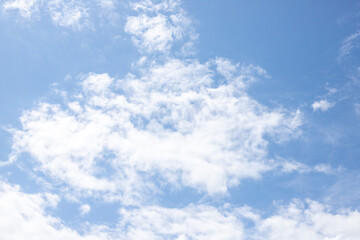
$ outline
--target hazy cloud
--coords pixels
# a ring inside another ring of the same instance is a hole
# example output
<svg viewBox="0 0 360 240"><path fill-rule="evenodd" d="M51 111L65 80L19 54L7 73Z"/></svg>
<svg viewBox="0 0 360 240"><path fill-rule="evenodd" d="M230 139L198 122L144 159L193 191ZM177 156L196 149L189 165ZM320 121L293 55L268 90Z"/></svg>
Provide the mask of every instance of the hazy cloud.
<svg viewBox="0 0 360 240"><path fill-rule="evenodd" d="M326 100L318 100L320 101L316 101L311 105L314 112L315 111L319 111L317 110L326 111L335 105L335 103L329 102Z"/></svg>
<svg viewBox="0 0 360 240"><path fill-rule="evenodd" d="M108 20L112 25L114 20L118 19L118 15L115 11L117 5L115 1L111 0L94 0L86 1L64 0L10 0L2 3L2 6L5 11L16 10L18 11L21 17L29 20L35 16L43 21L49 18L55 25L60 27L71 28L74 30L79 30L85 28L94 28L94 19L103 19Z"/></svg>
<svg viewBox="0 0 360 240"><path fill-rule="evenodd" d="M7 1L3 3L3 8L6 10L18 10L19 14L23 17L25 18L29 18L33 16L39 9L39 4L40 0L14 0L10 1Z"/></svg>

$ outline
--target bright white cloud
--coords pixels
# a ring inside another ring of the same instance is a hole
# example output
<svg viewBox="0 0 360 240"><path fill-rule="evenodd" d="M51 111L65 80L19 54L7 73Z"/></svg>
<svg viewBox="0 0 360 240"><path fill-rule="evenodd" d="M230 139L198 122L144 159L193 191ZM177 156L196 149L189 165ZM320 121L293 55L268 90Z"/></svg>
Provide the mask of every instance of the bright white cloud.
<svg viewBox="0 0 360 240"><path fill-rule="evenodd" d="M48 194L27 194L20 191L19 187L0 182L0 214L7 217L0 220L0 230L4 239L68 239L73 240L92 239L128 239L132 240L149 239L217 239L231 240L248 239L274 239L278 240L287 239L331 239L354 240L359 236L360 213L356 211L346 210L339 212L333 213L325 206L317 202L308 200L304 202L297 200L287 206L280 206L276 214L264 218L249 207L233 209L228 206L217 208L205 205L191 205L187 207L178 209L165 208L156 206L133 209L123 209L119 212L121 219L116 229L110 229L103 227L95 227L85 236L81 236L75 231L63 225L59 219L52 217L46 213L46 209L56 207L59 199L56 195ZM244 228L244 218L254 222L254 227ZM91 209L86 203L80 208L85 214Z"/></svg>
<svg viewBox="0 0 360 240"><path fill-rule="evenodd" d="M290 205L281 207L277 214L266 218L261 218L260 216L253 213L252 218L256 225L254 239L281 240L286 240L290 239L295 240L309 239L316 240L356 240L360 234L360 230L358 227L360 223L360 214L358 211L344 210L334 213L333 213L324 205L317 202L308 200L304 202L296 200Z"/></svg>
<svg viewBox="0 0 360 240"><path fill-rule="evenodd" d="M21 152L29 152L39 164L41 170L79 190L109 192L113 194L128 190L131 196L145 187L150 187L143 177L158 176L177 187L188 186L212 194L227 192L228 187L236 185L244 178L260 178L263 173L279 167L279 163L267 157L267 141L264 137L271 137L277 141L296 135L298 127L301 123L301 113L277 109L271 110L252 99L244 92L244 86L254 79L265 74L260 67L232 65L230 61L224 59L201 64L194 60L183 61L172 58L164 64L142 69L143 74L138 77L130 74L124 79L114 80L106 74L90 74L82 83L82 93L71 97L67 107L54 104L40 103L37 108L24 112L21 118L22 129L12 131L14 138L14 157Z"/></svg>
<svg viewBox="0 0 360 240"><path fill-rule="evenodd" d="M278 171L282 172L283 173L291 173L295 172L302 173L307 173L316 172L325 174L330 175L338 173L343 169L341 167L335 168L327 164L318 164L314 166L309 166L294 160L290 159L290 160L277 157L276 163L275 163L278 167Z"/></svg>
<svg viewBox="0 0 360 240"><path fill-rule="evenodd" d="M116 228L112 229L102 226L91 226L91 229L86 229L87 235L81 235L77 232L63 225L61 221L57 218L52 217L46 213L46 209L56 207L59 198L55 195L47 194L27 194L20 191L18 187L1 182L0 187L0 212L1 216L7 216L0 219L0 229L2 239L34 239L43 240L47 239L90 240L108 240L112 239L125 240L138 240L147 239L151 240L160 239L192 239L197 240L210 239L219 240L242 239L243 233L242 223L236 217L225 211L220 211L213 207L207 206L191 206L181 209L171 209L159 207L148 207L132 210L123 209L120 213L121 219ZM83 205L80 209L84 215L90 211L89 205Z"/></svg>
<svg viewBox="0 0 360 240"><path fill-rule="evenodd" d="M155 17L149 17L145 15L140 15L142 16L129 17L126 24L125 31L134 35L138 38L133 39L136 45L149 52L156 51L162 51L169 50L170 44L173 40L173 30L168 22L167 17L163 15L159 15Z"/></svg>
<svg viewBox="0 0 360 240"><path fill-rule="evenodd" d="M304 201L296 200L286 206L277 206L277 212L264 218L255 210L248 207L234 208L227 204L217 208L207 205L192 204L184 208L168 208L153 206L119 210L120 220L114 228L103 226L90 225L83 236L74 230L64 226L60 219L47 215L47 209L57 207L59 199L56 195L45 193L27 194L20 191L18 186L14 186L0 181L0 214L7 217L0 219L0 229L3 239L45 239L94 240L100 239L105 240L138 240L147 239L151 240L174 239L183 240L187 239L200 240L232 240L251 239L286 240L290 239L297 240L307 239L320 240L328 239L341 240L356 240L360 233L360 212L347 209L336 212L332 212L327 206L317 202L308 200ZM90 210L90 206L84 205L80 208L86 212Z"/></svg>
<svg viewBox="0 0 360 240"><path fill-rule="evenodd" d="M149 207L133 210L124 210L120 212L123 217L120 226L126 226L126 238L131 240L146 239L186 239L203 240L208 239L239 240L243 239L260 240L301 240L305 239L320 240L357 240L360 233L360 229L358 227L360 223L360 213L357 211L347 210L343 210L339 212L331 212L328 207L318 202L307 200L305 201L295 200L287 206L279 206L276 213L267 217L263 217L256 211L248 207L234 208L228 206L217 208L204 205L194 205L181 209L172 209L157 207ZM243 223L247 223L245 228Z"/></svg>
<svg viewBox="0 0 360 240"><path fill-rule="evenodd" d="M139 12L139 15L128 17L125 27L125 31L133 36L133 42L138 47L141 52L149 53L158 52L167 52L172 48L174 41L182 41L182 51L185 55L191 52L192 42L198 37L191 27L190 21L186 16L185 12L180 6L180 1L175 0L173 1L162 1L156 4L152 1L145 1L141 1L133 4L133 9Z"/></svg>
<svg viewBox="0 0 360 240"><path fill-rule="evenodd" d="M81 1L67 0L69 1L61 0L48 0L47 7L51 18L56 25L63 27L72 27L76 29L79 29L86 25L90 24L87 21L88 10L85 6Z"/></svg>
<svg viewBox="0 0 360 240"><path fill-rule="evenodd" d="M90 233L86 236L81 236L75 231L67 227L65 227L59 219L49 216L46 212L46 208L55 208L59 199L56 195L50 194L27 194L20 191L18 186L13 186L3 182L0 182L0 215L2 216L0 219L0 225L1 239L11 240L12 239L26 239L49 240L47 239L61 240L65 239L72 240L93 240L108 239L99 233L95 234Z"/></svg>
<svg viewBox="0 0 360 240"><path fill-rule="evenodd" d="M321 110L322 111L326 111L335 105L335 103L328 102L327 100L319 100L321 101L316 101L311 105L314 112L315 111Z"/></svg>
<svg viewBox="0 0 360 240"><path fill-rule="evenodd" d="M337 239L352 240L359 235L359 212L349 210L333 213L320 203L310 201L304 202L296 201L288 206L282 206L275 215L264 217L248 207L232 209L228 206L217 208L205 204L201 205L193 204L184 208L170 208L142 205L142 200L165 185L175 188L189 187L209 195L224 194L232 187L238 185L244 179L258 179L271 170L285 173L318 171L331 174L335 171L327 164L319 164L312 168L294 160L270 159L267 149L269 141L282 142L290 138L299 136L303 116L299 110L291 111L281 108L268 108L255 100L245 92L250 84L260 78L268 78L266 71L255 65L234 64L229 59L219 58L202 63L192 59L175 59L168 56L162 64L144 55L135 67L139 75L128 74L122 79L115 79L106 74L91 73L82 79L78 93L69 92L61 103L40 102L35 108L22 112L20 128L10 130L13 136L13 150L9 161L15 161L22 152L31 155L35 171L41 171L52 178L70 196L102 197L107 201L119 200L125 205L137 205L137 208L124 208L119 212L121 217L116 229L94 226L85 237L63 225L59 219L49 216L46 212L47 207L56 207L59 197L51 194L24 194L16 187L0 182L0 216L11 216L0 221L0 231L6 239L124 239L128 240L157 239L195 240L288 239ZM145 0L132 4L133 10L140 14L127 18L125 29L141 53L168 53L177 43L181 43L183 53L187 54L196 36L178 0L153 1ZM89 26L89 7L81 1L49 0L44 4L53 22L59 26L80 29L84 26ZM15 0L4 4L4 9L18 9L22 17L30 17L37 8L36 1ZM327 110L335 104L322 100L312 104L313 110ZM98 0L96 5L111 11L116 3L111 0ZM85 203L78 209L83 216L91 211L91 206ZM246 229L243 222L244 218L253 222L255 227ZM161 179L161 187L154 184Z"/></svg>

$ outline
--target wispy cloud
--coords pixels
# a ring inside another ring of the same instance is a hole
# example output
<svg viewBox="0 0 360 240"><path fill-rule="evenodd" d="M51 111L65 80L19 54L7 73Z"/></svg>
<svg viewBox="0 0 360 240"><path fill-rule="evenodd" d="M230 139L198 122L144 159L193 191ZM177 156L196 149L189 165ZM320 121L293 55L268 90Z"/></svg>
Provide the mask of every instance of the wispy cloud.
<svg viewBox="0 0 360 240"><path fill-rule="evenodd" d="M339 175L335 183L324 191L323 195L324 201L333 206L336 206L342 208L355 205L356 206L360 199L360 174L357 170L353 171L349 170L343 174Z"/></svg>
<svg viewBox="0 0 360 240"><path fill-rule="evenodd" d="M34 13L38 12L39 8L40 0L13 0L11 1L7 1L3 3L3 8L6 10L18 10L20 15L25 18L29 18L33 16L35 14Z"/></svg>
<svg viewBox="0 0 360 240"><path fill-rule="evenodd" d="M119 200L126 204L139 204L150 192L157 193L154 179L159 179L166 184L177 188L190 187L208 195L223 194L227 193L229 188L236 186L244 179L260 179L264 173L271 171L292 172L310 172L309 167L295 161L271 159L267 154L268 141L281 142L299 136L302 122L302 113L298 110L289 111L281 107L272 109L262 105L246 93L248 87L259 78L269 78L267 72L259 66L234 63L227 59L218 57L202 63L193 58L181 59L169 57L165 60L159 60L153 54L151 45L161 48L154 50L163 51L172 48L177 33L172 32L170 38L158 38L150 33L148 55L141 64L134 65L137 75L130 73L121 79L115 79L106 74L91 73L81 78L81 88L75 93L67 93L63 103L40 102L35 108L24 111L21 117L22 128L10 130L13 135L13 150L10 161L14 160L23 152L29 153L39 165L36 171L40 170L61 183L75 195L101 196L108 200ZM186 14L178 1L162 1L155 4L151 1L140 1L131 6L139 15L128 18L125 29L135 21L137 26L129 30L139 29L141 38L147 35L149 21L137 21L150 14L152 19L172 18L185 19ZM185 44L188 39L182 39L183 26L182 22L168 25L168 19L166 24L161 26L173 28L180 31L178 41ZM142 52L146 41L138 41L135 45ZM147 58L151 58L151 63L147 62Z"/></svg>
<svg viewBox="0 0 360 240"><path fill-rule="evenodd" d="M326 100L318 100L320 101L316 101L311 105L313 110L314 111L322 110L320 111L326 111L335 105L335 103L330 102Z"/></svg>
<svg viewBox="0 0 360 240"><path fill-rule="evenodd" d="M354 49L359 47L359 43L360 31L354 33L346 38L343 42L339 51L339 61L341 61L353 51Z"/></svg>
<svg viewBox="0 0 360 240"><path fill-rule="evenodd" d="M36 18L36 19L47 20L47 16L56 26L70 28L74 30L80 30L84 28L92 29L94 24L93 20L97 17L106 19L112 21L118 18L117 14L114 12L117 5L115 1L111 0L96 0L86 1L64 0L9 0L2 3L3 9L8 12L12 10L17 10L20 16L21 17L30 20Z"/></svg>

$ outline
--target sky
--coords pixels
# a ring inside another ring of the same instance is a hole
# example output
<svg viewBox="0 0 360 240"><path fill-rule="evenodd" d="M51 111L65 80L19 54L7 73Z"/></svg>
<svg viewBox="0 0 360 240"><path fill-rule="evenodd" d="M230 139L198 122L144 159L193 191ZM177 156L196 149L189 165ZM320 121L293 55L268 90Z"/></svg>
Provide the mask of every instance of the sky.
<svg viewBox="0 0 360 240"><path fill-rule="evenodd" d="M0 239L137 240L303 240L354 240L360 237L360 5L358 1L310 0L299 1L199 0L135 0L127 1L105 0L0 0L0 217Z"/></svg>

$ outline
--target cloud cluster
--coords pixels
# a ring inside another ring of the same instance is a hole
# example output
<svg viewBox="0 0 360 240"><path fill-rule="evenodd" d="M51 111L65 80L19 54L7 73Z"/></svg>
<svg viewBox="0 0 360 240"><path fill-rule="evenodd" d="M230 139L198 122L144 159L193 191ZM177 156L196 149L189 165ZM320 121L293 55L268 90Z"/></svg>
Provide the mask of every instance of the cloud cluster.
<svg viewBox="0 0 360 240"><path fill-rule="evenodd" d="M287 205L277 206L277 213L266 217L263 217L254 210L248 207L234 208L227 206L216 209L212 207L202 205L196 206L192 206L182 209L170 209L154 207L131 211L122 211L125 223L129 223L127 230L127 239L186 239L203 240L208 239L237 240L241 239L264 240L300 240L305 239L322 240L326 239L331 240L353 240L357 239L360 233L358 226L360 219L360 214L358 211L346 210L334 213L326 206L318 202L307 200L306 201L294 200L291 204Z"/></svg>
<svg viewBox="0 0 360 240"><path fill-rule="evenodd" d="M13 158L22 152L28 152L39 165L39 169L53 177L77 189L89 191L122 192L127 184L134 193L136 189L143 189L147 178L159 178L176 187L188 186L211 195L226 192L229 187L238 185L243 178L260 178L262 173L278 168L280 164L267 157L267 146L269 137L279 142L297 134L302 114L298 111L292 112L281 109L270 109L260 104L245 93L246 86L256 78L262 77L265 73L260 67L236 65L225 59L218 59L202 64L194 60L170 59L163 64L159 64L144 68L139 77L129 74L123 79L116 80L105 74L90 74L81 82L82 90L70 97L66 106L42 102L36 108L24 112L21 118L22 129L12 130L14 142L13 147Z"/></svg>
<svg viewBox="0 0 360 240"><path fill-rule="evenodd" d="M233 213L225 210L220 211L216 208L204 205L198 205L196 206L191 206L181 209L173 209L158 207L156 206L133 210L123 210L120 212L122 219L120 226L122 226L126 233L125 238L130 240L149 239L167 239L186 240L190 239L197 240L229 240L234 239L238 240L245 239L244 234L243 225L240 219L236 217Z"/></svg>
<svg viewBox="0 0 360 240"><path fill-rule="evenodd" d="M0 180L0 215L3 216L0 220L0 230L2 239L35 239L42 240L51 239L58 240L62 239L75 240L95 240L106 239L101 237L101 234L90 234L86 236L82 236L75 231L63 225L63 223L57 218L51 216L46 213L48 208L55 208L59 200L59 196L47 193L28 194L21 192L18 186L13 186Z"/></svg>
<svg viewBox="0 0 360 240"><path fill-rule="evenodd" d="M272 216L265 218L260 218L257 214L249 215L255 220L256 226L256 239L281 240L293 239L296 240L305 239L322 240L326 239L337 240L354 240L358 238L360 231L357 227L360 221L360 214L358 211L344 210L333 214L328 207L318 202L308 200L304 202L302 201L296 200L287 206L283 206L279 207L278 213Z"/></svg>
<svg viewBox="0 0 360 240"><path fill-rule="evenodd" d="M87 227L86 234L82 235L76 231L64 225L61 220L47 214L47 209L56 207L59 200L58 196L49 193L35 194L29 194L20 191L19 187L0 181L0 214L7 217L0 220L0 228L3 239L58 239L81 240L139 240L143 239L156 240L174 239L181 240L191 239L196 240L234 240L251 239L284 240L291 239L295 240L308 239L321 240L325 239L340 240L356 240L360 233L358 226L360 219L360 212L347 209L337 212L333 212L326 206L317 202L308 200L304 201L295 200L288 205L278 205L276 213L266 217L261 216L257 211L248 207L233 208L228 205L216 208L208 205L190 205L184 208L167 208L156 206L143 207L132 209L123 209L119 211L121 218L114 228L103 226L94 226ZM85 204L81 208L88 209Z"/></svg>
<svg viewBox="0 0 360 240"><path fill-rule="evenodd" d="M48 1L48 7L51 19L57 25L63 27L69 27L74 26L72 27L80 28L89 23L86 23L88 15L88 11L85 5L78 1L67 1L53 0Z"/></svg>
<svg viewBox="0 0 360 240"><path fill-rule="evenodd" d="M319 202L294 200L291 204L277 207L277 213L264 216L248 206L237 208L227 204L216 208L205 201L200 204L195 202L183 208L168 208L147 200L165 189L180 190L190 188L211 199L215 196L229 194L229 188L237 186L245 179L260 179L265 173L274 172L290 173L296 171L301 173L320 172L331 174L336 171L324 163L311 168L299 162L278 157L274 159L268 154L268 143L280 143L301 135L302 113L298 110L288 110L281 107L269 108L254 99L246 92L250 85L259 79L269 78L265 70L258 66L235 63L225 58L215 58L203 63L193 58L176 58L174 52L179 51L185 56L189 56L196 36L179 0L156 1L144 0L131 4L132 10L139 15L126 17L125 32L131 35L133 42L143 56L132 73L116 79L106 74L89 73L81 76L78 89L67 91L62 102L54 103L47 100L22 113L20 120L22 127L10 129L13 138L12 151L9 162L22 161L31 161L32 170L47 181L54 181L61 190L57 194L41 193L29 194L21 192L18 187L0 181L0 216L11 216L0 221L0 231L6 239L46 239L93 240L102 239L137 240L144 239L155 240L170 239L183 240L300 239L314 239L351 240L360 234L357 226L360 221L360 214L356 211L348 210L333 212ZM120 202L119 219L114 228L92 225L84 230L85 236L65 226L61 220L48 214L48 208L56 208L62 193L78 204L81 218L97 210L82 202L81 198L97 199ZM88 4L82 1L66 0L31 1L13 0L2 4L6 10L17 9L22 17L30 18L40 9L47 9L52 20L58 26L80 28L91 23L87 20L91 14ZM333 105L324 99L312 105L314 111L319 110L325 111ZM111 0L93 1L103 9L112 9L115 3ZM23 152L31 156L22 159Z"/></svg>

